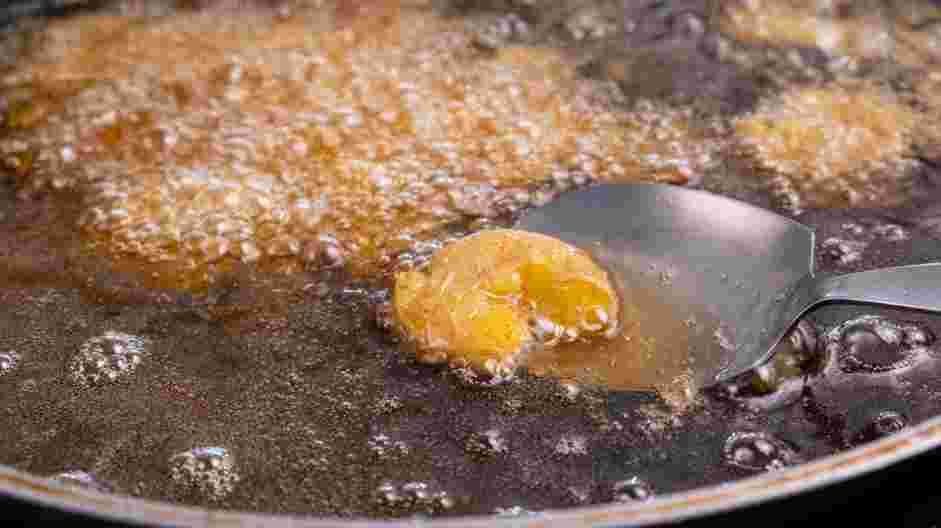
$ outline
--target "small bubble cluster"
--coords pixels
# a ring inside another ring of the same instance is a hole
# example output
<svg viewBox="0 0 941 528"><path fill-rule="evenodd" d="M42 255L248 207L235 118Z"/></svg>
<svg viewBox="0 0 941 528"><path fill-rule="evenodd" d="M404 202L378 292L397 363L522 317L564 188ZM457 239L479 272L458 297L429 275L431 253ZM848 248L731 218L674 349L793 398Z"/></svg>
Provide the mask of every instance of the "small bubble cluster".
<svg viewBox="0 0 941 528"><path fill-rule="evenodd" d="M723 3L720 26L723 31L740 40L784 46L816 47L832 57L847 57L858 60L888 60L911 66L919 66L936 57L941 46L941 36L931 29L931 21L941 15L936 3L918 0L900 3L894 7L888 7L894 3L877 4L875 10L872 3L858 2L857 9L849 2L835 2L831 0L784 2L773 0L737 0ZM897 13L888 12L897 8Z"/></svg>
<svg viewBox="0 0 941 528"><path fill-rule="evenodd" d="M420 513L434 514L451 510L456 504L456 500L445 491L439 489L433 485L425 482L408 482L399 484L391 482L385 482L375 492L373 496L374 503L393 515L404 515Z"/></svg>
<svg viewBox="0 0 941 528"><path fill-rule="evenodd" d="M852 445L858 445L874 441L894 434L902 430L908 426L909 421L905 416L895 411L884 411L875 415L853 438L851 442Z"/></svg>
<svg viewBox="0 0 941 528"><path fill-rule="evenodd" d="M853 264L862 260L865 251L869 245L867 242L858 240L847 240L836 237L829 237L821 243L822 250L821 255L844 266Z"/></svg>
<svg viewBox="0 0 941 528"><path fill-rule="evenodd" d="M858 220L844 223L840 225L841 230L847 235L857 240L893 242L899 242L911 239L911 234L908 229L895 223L878 220L858 219Z"/></svg>
<svg viewBox="0 0 941 528"><path fill-rule="evenodd" d="M407 444L400 440L395 440L384 434L378 434L369 438L367 442L369 450L378 458L385 459L399 458L408 454L410 450Z"/></svg>
<svg viewBox="0 0 941 528"><path fill-rule="evenodd" d="M568 35L575 41L590 40L598 40L606 37L617 31L617 23L596 7L592 6L588 6L577 10L568 17L564 24L565 29Z"/></svg>
<svg viewBox="0 0 941 528"><path fill-rule="evenodd" d="M591 491L588 487L582 486L571 486L565 489L565 501L570 504L577 505L587 504L591 498Z"/></svg>
<svg viewBox="0 0 941 528"><path fill-rule="evenodd" d="M615 109L616 90L602 82L577 78L574 65L554 48L503 47L489 54L476 50L471 33L460 22L405 8L386 18L363 17L343 28L316 32L308 17L327 17L318 11L275 20L256 14L217 16L182 14L146 22L124 17L91 17L49 24L31 61L1 83L0 110L6 109L11 138L0 142L0 155L17 176L22 195L50 189L77 193L84 207L79 223L86 238L116 254L210 270L227 263L284 259L309 266L370 270L420 241L434 239L448 223L546 202L584 174L603 181L654 180L684 182L712 159L706 141L696 141L692 115L651 105L629 113ZM557 180L561 183L548 193L532 185ZM94 53L84 51L94 38Z"/></svg>
<svg viewBox="0 0 941 528"><path fill-rule="evenodd" d="M453 366L449 369L449 373L462 385L467 388L486 389L513 382L517 379L517 373L515 369L507 366L502 366L491 363L486 365L484 369L480 369L464 366Z"/></svg>
<svg viewBox="0 0 941 528"><path fill-rule="evenodd" d="M859 219L859 220L843 223L840 227L841 233L827 238L822 241L820 255L842 266L851 266L862 261L868 247L872 244L894 243L906 241L912 237L908 229L895 223L878 220Z"/></svg>
<svg viewBox="0 0 941 528"><path fill-rule="evenodd" d="M845 322L829 331L826 336L826 349L829 355L834 358L842 371L846 373L865 373L874 374L890 372L913 365L935 339L931 332L919 325L898 322L879 316L865 315Z"/></svg>
<svg viewBox="0 0 941 528"><path fill-rule="evenodd" d="M768 433L762 432L735 432L728 437L723 450L725 462L733 466L752 471L770 471L797 464L802 461L795 449L782 440Z"/></svg>
<svg viewBox="0 0 941 528"><path fill-rule="evenodd" d="M632 478L614 483L612 487L612 497L615 502L627 503L650 500L655 496L652 487L645 481L637 477Z"/></svg>
<svg viewBox="0 0 941 528"><path fill-rule="evenodd" d="M910 233L904 228L896 224L888 223L876 225L872 228L872 232L876 235L890 242L897 242L910 239Z"/></svg>
<svg viewBox="0 0 941 528"><path fill-rule="evenodd" d="M560 383L559 387L561 395L567 403L575 403L578 399L582 392L582 388L578 385L571 383Z"/></svg>
<svg viewBox="0 0 941 528"><path fill-rule="evenodd" d="M719 395L739 401L752 408L768 410L792 403L800 396L803 385L801 381L804 376L819 371L823 363L822 349L818 347L818 334L815 326L807 320L801 320L789 334L775 347L772 360L758 367L716 387Z"/></svg>
<svg viewBox="0 0 941 528"><path fill-rule="evenodd" d="M236 470L235 459L229 451L221 447L198 447L175 455L170 458L170 474L179 491L185 494L195 492L201 496L213 500L218 500L230 495L241 478Z"/></svg>
<svg viewBox="0 0 941 528"><path fill-rule="evenodd" d="M80 345L79 349L69 365L72 379L78 383L85 385L90 385L115 381L132 373L141 363L144 356L148 353L149 341L143 337L114 331L106 331L103 335L90 338Z"/></svg>
<svg viewBox="0 0 941 528"><path fill-rule="evenodd" d="M474 44L484 49L495 50L513 43L525 40L530 35L530 27L517 13L509 13L480 24L472 30Z"/></svg>
<svg viewBox="0 0 941 528"><path fill-rule="evenodd" d="M498 507L493 511L496 517L504 518L527 517L540 515L540 512L532 511L517 505L506 507Z"/></svg>
<svg viewBox="0 0 941 528"><path fill-rule="evenodd" d="M0 377L16 368L20 361L20 357L18 353L12 350L4 353L0 353Z"/></svg>
<svg viewBox="0 0 941 528"><path fill-rule="evenodd" d="M916 116L913 110L894 100L885 90L864 85L836 84L830 86L794 88L762 101L754 112L735 120L734 128L740 152L768 174L768 184L790 210L797 212L810 207L889 205L908 197L910 180L899 176L905 167L904 155L910 150Z"/></svg>
<svg viewBox="0 0 941 528"><path fill-rule="evenodd" d="M402 409L404 404L400 398L393 396L387 396L380 399L376 404L376 410L382 414L391 414Z"/></svg>
<svg viewBox="0 0 941 528"><path fill-rule="evenodd" d="M476 458L487 459L506 453L508 449L507 442L500 431L492 429L479 433L474 433L470 435L465 442L465 451Z"/></svg>
<svg viewBox="0 0 941 528"><path fill-rule="evenodd" d="M584 436L574 435L569 436L564 436L558 439L553 448L554 452L559 455L568 456L588 455L588 441Z"/></svg>

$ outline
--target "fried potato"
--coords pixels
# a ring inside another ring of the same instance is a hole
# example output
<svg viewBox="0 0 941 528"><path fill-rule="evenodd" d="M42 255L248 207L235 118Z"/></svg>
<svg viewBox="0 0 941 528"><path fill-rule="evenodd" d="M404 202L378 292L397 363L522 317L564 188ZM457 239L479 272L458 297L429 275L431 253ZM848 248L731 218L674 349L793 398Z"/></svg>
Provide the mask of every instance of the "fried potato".
<svg viewBox="0 0 941 528"><path fill-rule="evenodd" d="M539 343L550 346L557 342L607 334L617 327L619 305L617 295L606 272L596 264L586 252L551 237L517 230L500 229L480 232L443 247L423 270L401 272L395 276L394 311L401 332L415 343L419 359L430 362L447 361L493 374L513 366L519 354L530 344Z"/></svg>

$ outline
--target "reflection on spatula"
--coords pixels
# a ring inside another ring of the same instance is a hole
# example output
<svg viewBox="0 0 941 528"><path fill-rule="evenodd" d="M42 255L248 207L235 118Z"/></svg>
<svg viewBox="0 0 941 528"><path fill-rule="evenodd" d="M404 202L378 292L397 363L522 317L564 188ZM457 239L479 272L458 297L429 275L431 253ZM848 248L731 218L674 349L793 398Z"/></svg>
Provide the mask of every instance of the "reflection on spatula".
<svg viewBox="0 0 941 528"><path fill-rule="evenodd" d="M681 352L689 355L687 363L697 386L706 386L728 379L768 361L776 345L801 315L820 302L849 301L887 305L941 312L941 262L881 269L838 276L820 277L814 275L814 233L807 227L763 209L738 201L706 192L659 184L612 184L566 194L546 206L527 213L515 227L554 236L591 252L622 284L659 281L658 290L680 313L675 314L709 326L710 341ZM669 339L665 340L663 353L678 353L669 349Z"/></svg>

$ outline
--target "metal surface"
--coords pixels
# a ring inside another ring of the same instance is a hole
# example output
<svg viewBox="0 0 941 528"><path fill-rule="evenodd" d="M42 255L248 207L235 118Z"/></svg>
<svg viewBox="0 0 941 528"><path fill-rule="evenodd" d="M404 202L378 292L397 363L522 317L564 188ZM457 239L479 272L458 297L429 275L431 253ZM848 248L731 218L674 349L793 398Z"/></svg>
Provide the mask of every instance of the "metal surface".
<svg viewBox="0 0 941 528"><path fill-rule="evenodd" d="M588 250L625 284L654 275L664 278L669 287L660 290L689 315L710 327L714 340L690 351L694 376L703 386L729 379L769 360L775 347L801 315L820 303L834 301L855 301L941 312L941 264L928 264L869 271L835 277L814 276L814 232L803 225L760 208L708 192L656 184L612 184L570 193L522 218L517 227L555 236Z"/></svg>

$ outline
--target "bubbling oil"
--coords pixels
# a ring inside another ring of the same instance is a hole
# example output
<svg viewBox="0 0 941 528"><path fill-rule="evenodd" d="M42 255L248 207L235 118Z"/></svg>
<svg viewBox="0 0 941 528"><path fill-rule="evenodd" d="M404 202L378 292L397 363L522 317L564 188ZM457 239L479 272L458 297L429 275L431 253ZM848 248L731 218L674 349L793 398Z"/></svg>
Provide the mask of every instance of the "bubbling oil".
<svg viewBox="0 0 941 528"><path fill-rule="evenodd" d="M308 229L303 221L320 212L319 194L295 204L288 223L267 222L293 184L260 177L230 179L226 171L185 172L209 160L205 147L217 140L234 157L250 155L284 123L266 121L252 97L276 107L292 71L289 63L311 49L286 44L317 39L317 31L288 16L276 32L246 22L228 36L253 32L270 60L247 62L229 46L248 42L201 31L205 26L257 19L229 12L225 17L169 16L159 24L124 17L59 20L41 40L57 51L41 69L75 74L24 81L16 69L5 79L4 160L21 195L65 192L67 201L12 200L13 186L0 185L0 383L0 462L37 475L125 495L217 508L325 516L401 517L480 514L523 517L569 505L642 500L800 463L896 432L939 414L939 396L937 318L865 308L878 318L849 318L844 310L819 321L822 347L808 333L786 341L775 362L705 395L693 413L670 407L671 392L648 387L689 387L683 361L695 367L690 350L713 339L714 321L669 295L670 272L657 268L616 286L626 323L613 339L570 343L529 357L531 373L545 363L547 376L520 374L505 384L474 384L410 361L369 322L374 286L348 282L335 268L379 256L358 252L329 220ZM610 160L550 174L558 186L539 190L461 176L433 159L406 195L382 189L391 173L367 175L376 193L355 194L356 186L306 173L299 181L329 184L340 212L395 196L422 207L425 182L454 216L488 216L501 204L539 205L584 180L630 178L650 169L655 177L678 181L701 166L691 154L703 146L688 133L682 111L654 106L628 114L632 124L611 134L625 174L599 172ZM941 250L917 221L870 231L827 212L804 222L830 231L822 271L938 259ZM188 259L243 262L231 282L214 284L207 292L156 291L122 279L100 250L76 260L75 224L63 206L79 210L99 250L134 243L129 254L179 257L162 268L178 287ZM537 46L474 52L462 28L453 29L440 51L457 53L456 69L492 60L504 65L482 70L542 79L561 55ZM773 173L795 154L827 162L834 178L859 172L833 149L748 151L748 156ZM192 158L165 156L165 188L126 169L156 153L146 145L191 148ZM500 149L482 152L472 129L457 148L472 163L499 160ZM512 92L524 82L511 83L501 96L524 104L497 121L513 127L537 115ZM218 187L238 187L239 207L219 208L202 223L191 221L215 205ZM899 155L898 142L877 133L858 153ZM768 100L796 104L817 120L833 113L804 103L814 90ZM314 264L277 277L265 276L266 262L295 259ZM180 247L147 245L175 225L183 226ZM75 382L72 359L103 373L94 383ZM759 129L757 139L802 138L809 130L798 126L779 132ZM337 138L328 131L308 153L313 168ZM349 78L327 79L350 97L365 74L354 70ZM578 28L591 17L572 17L566 28L576 40L604 37ZM337 109L334 124L344 133L359 124L357 115ZM203 121L207 108L223 113L217 137ZM368 33L368 23L330 31L331 38ZM396 50L357 48L376 65ZM366 134L344 139L344 147L379 146ZM425 102L461 105L457 92L439 98L445 85ZM163 200L179 209L174 218L147 207ZM590 118L621 113L603 105L588 105ZM171 82L153 91L143 89L155 73ZM485 101L495 93L485 78L475 86ZM921 88L923 98L936 98L936 79ZM298 143L280 153L303 158L304 148ZM323 69L355 61L331 55ZM274 64L285 77L256 75ZM417 248L427 241L406 240L390 245ZM402 123L375 124L378 136ZM559 125L570 131L587 123L572 120ZM752 116L776 118L768 105ZM277 228L297 238L268 238ZM150 202L140 198L161 189L167 192ZM519 174L525 180L546 176L535 171ZM808 175L796 171L787 175L797 183ZM141 185L123 197L123 184ZM641 343L658 345L649 355ZM435 79L454 72L431 71Z"/></svg>
<svg viewBox="0 0 941 528"><path fill-rule="evenodd" d="M164 18L95 15L50 23L14 71L0 79L0 109L4 117L0 155L23 197L59 192L81 197L77 228L95 252L137 261L148 271L207 280L230 271L234 263L292 262L293 269L343 267L368 275L382 269L396 253L441 236L445 225L549 200L569 183L545 196L533 187L544 181L572 182L584 175L607 181L651 180L684 183L711 158L690 113L666 108L628 112L617 109L617 96L608 84L578 77L574 60L550 47L516 46L483 52L476 46L473 33L461 22L426 10L384 1L384 8L347 20L341 1L335 11L319 5L280 16L250 10L221 17L183 12Z"/></svg>

